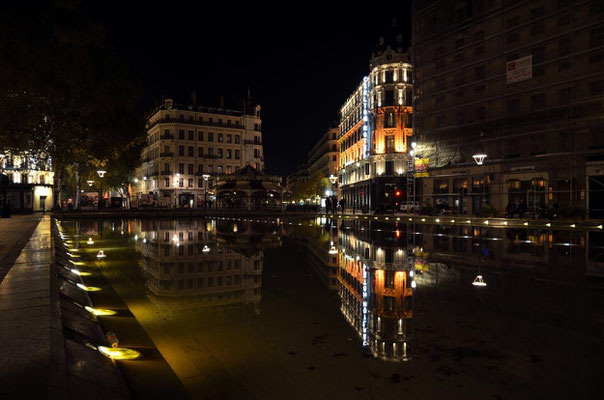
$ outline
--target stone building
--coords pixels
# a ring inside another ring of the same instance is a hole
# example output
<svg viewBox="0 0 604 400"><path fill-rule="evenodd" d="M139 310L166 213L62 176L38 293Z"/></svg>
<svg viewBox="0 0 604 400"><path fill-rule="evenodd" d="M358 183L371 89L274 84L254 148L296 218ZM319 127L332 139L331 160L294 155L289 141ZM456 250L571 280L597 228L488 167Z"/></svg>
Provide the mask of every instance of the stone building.
<svg viewBox="0 0 604 400"><path fill-rule="evenodd" d="M529 212L537 214L540 207L556 204L580 216L586 207L592 217L604 217L604 126L603 122L604 68L604 3L598 0L590 1L525 1L415 0L413 4L413 61L415 69L415 133L418 144L416 153L428 166L428 177L422 178L424 203L447 203L458 213L476 214L484 205L501 211L510 203L525 203ZM473 155L486 155L481 166L474 162Z"/></svg>
<svg viewBox="0 0 604 400"><path fill-rule="evenodd" d="M223 104L217 108L201 106L175 104L172 99L167 99L152 112L147 121L147 146L142 153L142 166L137 169L132 191L142 204L166 207L199 207L208 199L209 189L215 184L217 177L228 174L248 165L259 171L264 170L264 159L262 141L262 121L260 115L260 107L248 99L243 101L241 110L225 109Z"/></svg>
<svg viewBox="0 0 604 400"><path fill-rule="evenodd" d="M7 201L13 211L23 213L36 211L49 210L53 207L53 194L54 174L50 157L33 155L26 152L15 154L9 151L0 152L0 209Z"/></svg>
<svg viewBox="0 0 604 400"><path fill-rule="evenodd" d="M339 163L338 176L341 196L346 200L347 207L362 210L374 210L380 206L391 209L398 209L407 189L406 180L409 157L409 137L413 135L412 124L413 103L412 83L412 67L409 54L405 50L402 36L394 23L385 35L381 37L371 58L369 75L365 77L340 109L340 132L338 137Z"/></svg>

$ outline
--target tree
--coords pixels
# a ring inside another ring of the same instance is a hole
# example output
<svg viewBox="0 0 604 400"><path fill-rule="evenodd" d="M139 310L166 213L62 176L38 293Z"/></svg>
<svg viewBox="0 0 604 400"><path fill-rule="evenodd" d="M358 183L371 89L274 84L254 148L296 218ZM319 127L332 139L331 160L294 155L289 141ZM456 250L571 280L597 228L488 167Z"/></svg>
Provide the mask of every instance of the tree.
<svg viewBox="0 0 604 400"><path fill-rule="evenodd" d="M137 82L117 59L112 49L107 45L103 27L85 16L79 2L72 0L55 0L34 7L20 2L8 2L0 12L0 144L14 151L27 151L37 154L46 154L51 157L55 173L55 200L60 204L60 194L65 182L72 182L77 202L81 186L81 179L93 166L115 164L123 151L136 146L144 132L142 119L135 109L140 90ZM68 181L65 174L73 175Z"/></svg>

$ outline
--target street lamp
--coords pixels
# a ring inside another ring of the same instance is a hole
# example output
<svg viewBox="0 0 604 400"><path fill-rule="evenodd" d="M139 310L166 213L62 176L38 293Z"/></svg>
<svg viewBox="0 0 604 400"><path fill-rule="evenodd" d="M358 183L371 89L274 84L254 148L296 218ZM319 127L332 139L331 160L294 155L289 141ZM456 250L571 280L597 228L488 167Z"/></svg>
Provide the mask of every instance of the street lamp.
<svg viewBox="0 0 604 400"><path fill-rule="evenodd" d="M203 174L202 176L204 180L205 189L204 190L204 207L208 208L207 207L207 200L208 182L210 175L208 174Z"/></svg>
<svg viewBox="0 0 604 400"><path fill-rule="evenodd" d="M106 173L106 171L101 169L96 171L99 176L100 180L100 196L98 205L100 209L103 199L103 194L102 179ZM103 205L104 207L104 204Z"/></svg>
<svg viewBox="0 0 604 400"><path fill-rule="evenodd" d="M89 187L93 187L92 186L94 182L93 180L87 180L87 183Z"/></svg>
<svg viewBox="0 0 604 400"><path fill-rule="evenodd" d="M483 153L477 153L472 156L474 160L478 166L482 166L484 161L487 157L487 154ZM483 175L482 192L480 204L481 206L484 201L484 196L486 185L486 177L483 170Z"/></svg>

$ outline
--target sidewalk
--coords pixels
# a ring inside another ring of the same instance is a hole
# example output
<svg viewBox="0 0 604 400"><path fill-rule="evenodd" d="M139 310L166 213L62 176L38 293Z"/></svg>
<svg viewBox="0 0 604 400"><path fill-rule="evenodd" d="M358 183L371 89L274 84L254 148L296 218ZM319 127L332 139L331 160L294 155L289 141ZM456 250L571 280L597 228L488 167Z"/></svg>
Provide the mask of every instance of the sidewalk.
<svg viewBox="0 0 604 400"><path fill-rule="evenodd" d="M42 217L39 213L24 215L14 215L10 218L0 218L0 283L14 263L23 248L28 241Z"/></svg>

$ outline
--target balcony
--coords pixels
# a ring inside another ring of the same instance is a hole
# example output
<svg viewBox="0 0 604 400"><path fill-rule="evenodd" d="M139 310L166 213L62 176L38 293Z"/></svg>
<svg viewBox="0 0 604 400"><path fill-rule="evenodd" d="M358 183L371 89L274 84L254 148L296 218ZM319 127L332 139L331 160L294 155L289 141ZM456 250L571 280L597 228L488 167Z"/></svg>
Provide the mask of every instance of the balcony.
<svg viewBox="0 0 604 400"><path fill-rule="evenodd" d="M151 158L150 157L146 157L142 159L143 163L146 163L151 161Z"/></svg>
<svg viewBox="0 0 604 400"><path fill-rule="evenodd" d="M173 157L174 153L172 152L162 152L164 153L160 153L160 157Z"/></svg>
<svg viewBox="0 0 604 400"><path fill-rule="evenodd" d="M172 174L170 170L165 170L167 171L161 171L160 174L163 175L170 175Z"/></svg>
<svg viewBox="0 0 604 400"><path fill-rule="evenodd" d="M203 156L203 158L210 159L218 159L218 156L216 155L211 155L207 154Z"/></svg>
<svg viewBox="0 0 604 400"><path fill-rule="evenodd" d="M204 121L194 120L169 119L163 118L147 124L147 131L158 124L169 123L184 124L202 126L220 127L224 128L239 129L243 129L243 125L239 124L228 124L224 122L220 123L218 121L214 121L210 122L205 120ZM173 135L170 135L169 139L173 139ZM159 137L162 139L164 135Z"/></svg>
<svg viewBox="0 0 604 400"><path fill-rule="evenodd" d="M151 173L148 175L152 177L156 177L160 174L156 171Z"/></svg>
<svg viewBox="0 0 604 400"><path fill-rule="evenodd" d="M161 135L160 136L160 140L167 140L174 139L174 135L170 134L163 134Z"/></svg>
<svg viewBox="0 0 604 400"><path fill-rule="evenodd" d="M244 140L244 144L253 145L262 145L262 142L260 141L248 140Z"/></svg>

